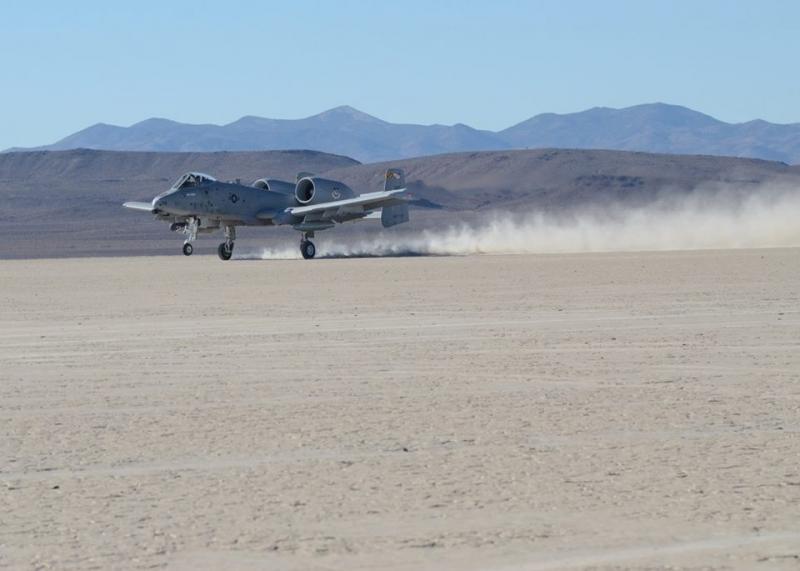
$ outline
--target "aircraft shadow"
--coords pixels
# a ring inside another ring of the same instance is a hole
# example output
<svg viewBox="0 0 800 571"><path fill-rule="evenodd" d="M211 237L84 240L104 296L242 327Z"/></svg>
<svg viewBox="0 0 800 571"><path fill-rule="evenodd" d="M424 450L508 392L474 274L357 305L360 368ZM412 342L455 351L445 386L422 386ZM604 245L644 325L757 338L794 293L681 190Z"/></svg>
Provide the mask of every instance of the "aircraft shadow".
<svg viewBox="0 0 800 571"><path fill-rule="evenodd" d="M374 253L365 252L353 253L328 253L317 256L317 259L321 259L376 258L392 258L415 257L446 257L452 254L437 253L409 250Z"/></svg>
<svg viewBox="0 0 800 571"><path fill-rule="evenodd" d="M434 253L411 249L402 249L400 250L374 252L335 252L321 253L314 258L317 259L355 259L378 258L433 257L450 257L455 254L441 253ZM299 256L288 256L281 253L275 253L243 252L239 256L234 255L233 260L239 261L278 260L290 260L303 259Z"/></svg>

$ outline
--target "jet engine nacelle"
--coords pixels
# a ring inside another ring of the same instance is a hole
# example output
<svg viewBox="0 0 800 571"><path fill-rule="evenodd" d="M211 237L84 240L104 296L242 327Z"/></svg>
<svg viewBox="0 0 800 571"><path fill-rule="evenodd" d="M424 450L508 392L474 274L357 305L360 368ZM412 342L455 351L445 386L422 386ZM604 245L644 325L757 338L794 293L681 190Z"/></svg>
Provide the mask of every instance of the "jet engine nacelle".
<svg viewBox="0 0 800 571"><path fill-rule="evenodd" d="M327 202L340 200L353 197L355 194L348 186L341 182L317 177L303 177L297 183L295 189L295 197L298 203L304 205L310 205Z"/></svg>
<svg viewBox="0 0 800 571"><path fill-rule="evenodd" d="M295 184L280 180L263 178L255 181L252 186L265 190L282 193L283 194L292 194L295 190Z"/></svg>

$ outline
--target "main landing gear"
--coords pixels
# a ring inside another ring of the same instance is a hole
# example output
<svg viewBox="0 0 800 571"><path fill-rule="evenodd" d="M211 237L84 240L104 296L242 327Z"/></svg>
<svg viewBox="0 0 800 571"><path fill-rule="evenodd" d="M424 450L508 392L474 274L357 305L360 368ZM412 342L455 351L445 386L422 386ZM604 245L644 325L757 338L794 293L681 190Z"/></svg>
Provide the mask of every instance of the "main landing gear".
<svg viewBox="0 0 800 571"><path fill-rule="evenodd" d="M316 248L313 242L308 238L313 238L314 236L313 232L304 232L301 240L300 247L301 253L304 259L311 259L315 257L316 252Z"/></svg>
<svg viewBox="0 0 800 571"><path fill-rule="evenodd" d="M234 247L235 235L235 226L225 226L224 230L225 234L225 241L218 246L218 255L220 259L226 261L231 259Z"/></svg>

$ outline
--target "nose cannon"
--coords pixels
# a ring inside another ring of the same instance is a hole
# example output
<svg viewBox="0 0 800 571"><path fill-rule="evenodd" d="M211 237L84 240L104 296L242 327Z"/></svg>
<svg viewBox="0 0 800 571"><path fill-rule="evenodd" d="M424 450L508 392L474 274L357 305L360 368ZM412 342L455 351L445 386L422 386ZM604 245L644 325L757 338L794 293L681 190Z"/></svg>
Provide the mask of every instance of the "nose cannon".
<svg viewBox="0 0 800 571"><path fill-rule="evenodd" d="M153 208L154 213L165 213L165 210L168 203L163 195L161 195L155 198L154 198L152 202Z"/></svg>

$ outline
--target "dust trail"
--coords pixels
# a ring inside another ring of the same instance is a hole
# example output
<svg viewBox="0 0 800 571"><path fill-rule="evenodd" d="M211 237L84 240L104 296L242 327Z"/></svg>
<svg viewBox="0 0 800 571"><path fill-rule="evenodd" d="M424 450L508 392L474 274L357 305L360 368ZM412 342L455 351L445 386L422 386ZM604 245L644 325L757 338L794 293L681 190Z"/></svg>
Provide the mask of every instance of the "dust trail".
<svg viewBox="0 0 800 571"><path fill-rule="evenodd" d="M431 230L412 235L387 232L373 239L343 242L324 238L318 241L318 257L347 257L589 252L715 249L800 246L800 193L766 193L748 197L726 194L685 198L679 201L661 201L646 207L630 209L614 206L563 215L533 214L529 215L491 214L485 223L475 225L459 224L440 230ZM300 257L295 246L275 249L265 249L255 257L262 259L292 259Z"/></svg>

